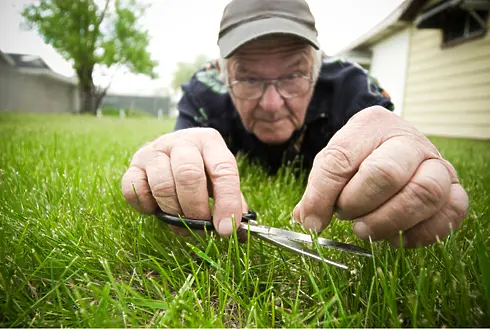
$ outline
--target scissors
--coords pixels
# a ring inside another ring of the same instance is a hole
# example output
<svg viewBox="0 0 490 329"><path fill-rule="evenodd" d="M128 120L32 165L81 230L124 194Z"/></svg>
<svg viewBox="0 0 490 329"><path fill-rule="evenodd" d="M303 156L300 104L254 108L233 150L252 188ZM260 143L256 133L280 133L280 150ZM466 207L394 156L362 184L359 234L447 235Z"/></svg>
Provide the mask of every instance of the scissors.
<svg viewBox="0 0 490 329"><path fill-rule="evenodd" d="M257 214L253 211L249 209L248 213L242 215L241 223L238 229L249 230L251 234L265 241L283 249L318 260L343 269L349 269L346 265L320 255L314 251L302 245L301 243L312 245L314 241L310 235L268 226L260 225L256 220ZM193 229L210 231L215 230L212 220L203 220L171 215L160 210L157 210L156 217L167 224L179 227ZM318 237L316 240L320 246L367 257L372 257L371 252L361 247Z"/></svg>

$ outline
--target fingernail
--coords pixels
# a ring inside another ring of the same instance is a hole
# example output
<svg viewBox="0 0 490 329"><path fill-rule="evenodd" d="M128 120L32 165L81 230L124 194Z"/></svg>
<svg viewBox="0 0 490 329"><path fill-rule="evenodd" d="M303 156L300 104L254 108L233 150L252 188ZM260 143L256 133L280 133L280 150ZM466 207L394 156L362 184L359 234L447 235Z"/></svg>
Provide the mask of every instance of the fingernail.
<svg viewBox="0 0 490 329"><path fill-rule="evenodd" d="M232 219L230 218L223 218L219 223L218 230L220 235L231 235L233 231L233 226Z"/></svg>
<svg viewBox="0 0 490 329"><path fill-rule="evenodd" d="M360 239L367 240L371 234L371 232L368 226L363 222L355 222L353 226L353 231Z"/></svg>
<svg viewBox="0 0 490 329"><path fill-rule="evenodd" d="M306 217L303 223L303 226L308 230L314 231L315 232L319 232L322 225L320 224L322 224L321 220L317 217L313 216L310 216Z"/></svg>

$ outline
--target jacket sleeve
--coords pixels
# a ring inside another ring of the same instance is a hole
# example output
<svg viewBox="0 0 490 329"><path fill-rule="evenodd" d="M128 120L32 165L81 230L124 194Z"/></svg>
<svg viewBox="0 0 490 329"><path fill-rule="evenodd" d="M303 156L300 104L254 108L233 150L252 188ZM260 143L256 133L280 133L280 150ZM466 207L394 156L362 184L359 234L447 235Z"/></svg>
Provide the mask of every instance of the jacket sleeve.
<svg viewBox="0 0 490 329"><path fill-rule="evenodd" d="M184 129L194 127L208 127L219 128L223 121L223 115L226 114L226 109L230 106L229 97L227 93L226 87L220 79L217 67L211 62L204 64L200 69L195 72L188 82L182 84L182 88L183 94L177 105L178 115L174 130Z"/></svg>
<svg viewBox="0 0 490 329"><path fill-rule="evenodd" d="M175 124L174 131L179 130L195 127L200 127L204 126L200 116L199 106L196 103L192 89L192 86L194 77L192 77L190 81L182 85L183 94L177 105L178 115L177 119Z"/></svg>

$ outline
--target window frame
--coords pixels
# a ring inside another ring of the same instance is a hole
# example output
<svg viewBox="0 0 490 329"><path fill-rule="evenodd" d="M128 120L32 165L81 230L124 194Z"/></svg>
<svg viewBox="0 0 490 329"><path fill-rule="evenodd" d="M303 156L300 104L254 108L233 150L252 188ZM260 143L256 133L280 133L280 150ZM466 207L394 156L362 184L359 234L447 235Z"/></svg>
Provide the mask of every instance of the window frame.
<svg viewBox="0 0 490 329"><path fill-rule="evenodd" d="M488 19L490 15L489 11L482 10L478 11L472 10L466 10L464 14L464 29L463 33L459 37L449 38L449 41L446 35L451 27L449 26L443 26L440 28L441 32L441 49L449 48L468 42L478 39L483 38L487 34L488 30ZM484 26L477 30L472 32L469 31L470 20L474 19L477 23L481 23L473 16L478 15L483 21ZM482 18L480 15L480 12L484 13Z"/></svg>

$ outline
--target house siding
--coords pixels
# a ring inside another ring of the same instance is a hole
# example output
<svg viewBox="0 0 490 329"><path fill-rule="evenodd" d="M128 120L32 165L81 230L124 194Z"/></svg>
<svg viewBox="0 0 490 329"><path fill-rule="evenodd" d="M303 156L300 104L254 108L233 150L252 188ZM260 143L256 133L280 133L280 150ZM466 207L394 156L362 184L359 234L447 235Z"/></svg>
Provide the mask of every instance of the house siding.
<svg viewBox="0 0 490 329"><path fill-rule="evenodd" d="M394 112L400 116L403 111L403 104L407 63L409 47L410 29L408 28L396 33L373 46L372 50L372 59L370 69L370 74L378 80L380 84L390 95L395 108Z"/></svg>
<svg viewBox="0 0 490 329"><path fill-rule="evenodd" d="M420 30L412 26L405 95L402 116L423 132L428 135L490 139L490 32L483 38L470 41L445 49L441 48L441 32L437 30ZM488 24L490 31L490 20Z"/></svg>

